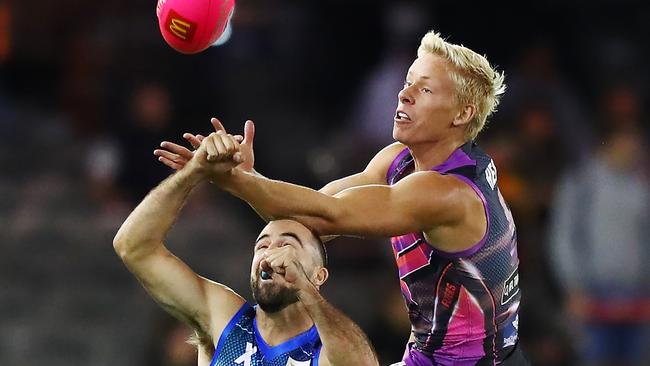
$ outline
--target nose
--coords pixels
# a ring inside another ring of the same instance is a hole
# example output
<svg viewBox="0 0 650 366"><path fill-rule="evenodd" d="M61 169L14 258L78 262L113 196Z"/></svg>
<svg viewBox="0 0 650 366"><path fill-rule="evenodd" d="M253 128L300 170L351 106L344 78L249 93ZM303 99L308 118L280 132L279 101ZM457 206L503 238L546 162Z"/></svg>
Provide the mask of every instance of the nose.
<svg viewBox="0 0 650 366"><path fill-rule="evenodd" d="M412 104L414 103L414 99L412 95L411 94L411 90L410 86L405 86L398 94L398 98L401 104Z"/></svg>

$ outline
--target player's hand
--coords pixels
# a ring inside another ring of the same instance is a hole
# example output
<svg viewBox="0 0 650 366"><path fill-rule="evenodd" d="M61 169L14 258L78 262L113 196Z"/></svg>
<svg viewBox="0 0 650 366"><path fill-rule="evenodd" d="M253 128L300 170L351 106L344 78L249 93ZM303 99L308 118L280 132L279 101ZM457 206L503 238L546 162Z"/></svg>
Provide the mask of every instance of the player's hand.
<svg viewBox="0 0 650 366"><path fill-rule="evenodd" d="M299 262L295 248L290 245L287 245L277 248L268 249L265 254L265 258L259 263L262 269L276 276L280 275L286 282L289 287L294 289L298 292L314 288L314 286L308 277L301 263Z"/></svg>
<svg viewBox="0 0 650 366"><path fill-rule="evenodd" d="M240 150L243 159L243 163L238 166L238 168L248 172L253 171L254 167L254 151L253 146L255 131L255 126L253 120L246 120L244 127L244 135L240 146Z"/></svg>
<svg viewBox="0 0 650 366"><path fill-rule="evenodd" d="M219 178L244 161L242 156L239 150L240 146L239 141L231 135L226 133L225 130L218 130L203 139L200 145L186 165L187 169L190 169L192 173L198 174L207 179L214 179Z"/></svg>
<svg viewBox="0 0 650 366"><path fill-rule="evenodd" d="M192 147L194 151L178 144L167 141L163 141L160 145L162 149L158 149L154 150L154 155L157 156L159 161L171 168L175 170L179 170L183 168L192 157L195 150L199 148L205 136L198 134L184 133L183 137ZM234 135L234 138L241 143L240 147L240 151L243 157L244 161L238 168L248 171L252 171L254 166L253 140L254 138L254 123L250 120L245 123L244 132L245 136L238 135ZM212 117L211 122L215 131L225 130L223 126L218 119Z"/></svg>
<svg viewBox="0 0 650 366"><path fill-rule="evenodd" d="M175 170L181 170L193 156L194 151L187 148L181 145L167 141L163 141L160 145L162 149L155 149L153 153L158 157L158 161ZM194 135L186 132L182 137L190 142L195 151L200 145L200 143L205 137L201 135Z"/></svg>

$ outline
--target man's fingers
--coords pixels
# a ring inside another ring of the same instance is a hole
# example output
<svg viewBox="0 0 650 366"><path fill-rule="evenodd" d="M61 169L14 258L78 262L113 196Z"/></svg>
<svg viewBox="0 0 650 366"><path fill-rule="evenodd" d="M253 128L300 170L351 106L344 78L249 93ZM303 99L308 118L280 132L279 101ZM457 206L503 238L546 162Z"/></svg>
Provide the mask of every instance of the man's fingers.
<svg viewBox="0 0 650 366"><path fill-rule="evenodd" d="M282 257L278 257L273 259L269 261L270 266L274 269L274 271L278 272L281 268L283 272L287 264L286 258Z"/></svg>
<svg viewBox="0 0 650 366"><path fill-rule="evenodd" d="M296 258L292 248L288 246L270 250L271 252L266 258L266 260L273 269L274 271L278 271L281 268L283 273L286 267L292 263Z"/></svg>
<svg viewBox="0 0 650 366"><path fill-rule="evenodd" d="M261 269L268 272L272 271L272 269L267 260L265 259L264 259L260 261L260 265Z"/></svg>
<svg viewBox="0 0 650 366"><path fill-rule="evenodd" d="M264 261L269 268L270 269L276 272L279 268L278 263L278 259L279 255L276 253L277 254L272 254L268 256L264 259Z"/></svg>
<svg viewBox="0 0 650 366"><path fill-rule="evenodd" d="M172 169L177 170L179 170L183 168L184 166L177 163L164 157L165 156L159 156L158 158L158 162L159 161Z"/></svg>
<svg viewBox="0 0 650 366"><path fill-rule="evenodd" d="M230 155L229 151L225 144L223 137L224 136L219 134L221 133L215 133L217 134L212 134L212 139L217 151L217 160L223 160L228 156Z"/></svg>
<svg viewBox="0 0 650 366"><path fill-rule="evenodd" d="M218 157L219 154L215 143L215 139L214 136L210 135L201 143L206 145L207 159L209 161L215 161Z"/></svg>
<svg viewBox="0 0 650 366"><path fill-rule="evenodd" d="M188 159L186 159L179 155L166 150L160 149L155 149L153 153L154 153L155 156L163 157L167 159L178 163L183 162L184 162Z"/></svg>
<svg viewBox="0 0 650 366"><path fill-rule="evenodd" d="M202 140L204 137L200 135L194 135L190 133L185 133L184 135L183 133L183 138L189 142L194 149L198 149L200 145Z"/></svg>
<svg viewBox="0 0 650 366"><path fill-rule="evenodd" d="M159 145L163 148L184 158L188 160L192 158L193 154L190 150L180 145L170 142L166 141L164 141Z"/></svg>
<svg viewBox="0 0 650 366"><path fill-rule="evenodd" d="M211 123L213 126L216 132L220 131L224 131L225 133L225 129L221 122L216 118L211 118Z"/></svg>
<svg viewBox="0 0 650 366"><path fill-rule="evenodd" d="M240 143L243 141L244 137L241 135L233 135L233 138Z"/></svg>
<svg viewBox="0 0 650 366"><path fill-rule="evenodd" d="M277 262L277 260L273 262L268 262L270 268L272 272L284 275L286 272L285 266L279 265Z"/></svg>
<svg viewBox="0 0 650 366"><path fill-rule="evenodd" d="M228 154L232 154L236 151L238 150L238 144L231 135L227 135L219 132L219 136L226 150L225 153Z"/></svg>
<svg viewBox="0 0 650 366"><path fill-rule="evenodd" d="M228 136L228 140L232 143L233 147L232 152L231 150L233 162L234 161L240 164L243 160L243 156L241 152L240 151L240 141L237 140L235 136L229 135Z"/></svg>
<svg viewBox="0 0 650 366"><path fill-rule="evenodd" d="M243 160L242 154L239 153L239 142L231 135L227 134L222 131L211 134L206 142L206 146L208 154L208 161L222 161L230 159L236 162L241 162Z"/></svg>
<svg viewBox="0 0 650 366"><path fill-rule="evenodd" d="M244 139L242 143L248 145L252 148L254 139L255 131L255 126L253 121L248 119L245 123L244 130Z"/></svg>

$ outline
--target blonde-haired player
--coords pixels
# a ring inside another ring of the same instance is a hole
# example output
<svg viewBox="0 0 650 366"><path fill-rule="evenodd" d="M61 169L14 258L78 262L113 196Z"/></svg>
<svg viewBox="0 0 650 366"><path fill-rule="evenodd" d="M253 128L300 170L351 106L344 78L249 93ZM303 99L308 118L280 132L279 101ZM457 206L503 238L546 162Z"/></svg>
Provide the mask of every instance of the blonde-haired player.
<svg viewBox="0 0 650 366"><path fill-rule="evenodd" d="M511 214L498 189L497 170L491 158L473 142L496 107L505 89L503 74L496 71L483 56L465 47L447 42L433 31L422 38L417 57L408 70L403 88L399 93L393 128L393 137L397 142L381 150L371 161L363 172L332 182L319 191L266 178L253 171L251 165L240 166L224 174L216 170L210 177L220 187L245 200L266 218L292 218L313 229L321 235L390 236L399 273L401 287L411 321L413 342L409 342L402 362L406 365L514 365L526 363L518 344L519 308L520 298L515 225ZM156 152L162 162L177 168L193 157L191 152L175 144L163 143L164 149ZM200 147L218 157L222 154L224 133L220 132L203 139ZM252 123L247 123L241 151L251 162L254 130ZM187 135L187 139L196 147L200 139ZM210 170L209 161L204 168Z"/></svg>
<svg viewBox="0 0 650 366"><path fill-rule="evenodd" d="M466 134L468 140L473 140L484 127L488 117L495 111L501 96L505 91L504 74L498 72L491 66L486 58L463 46L449 43L442 38L439 33L432 31L424 36L418 49L418 58L430 54L437 55L447 60L451 67L448 75L455 85L458 102L464 104L473 104L476 109L475 115L468 123Z"/></svg>

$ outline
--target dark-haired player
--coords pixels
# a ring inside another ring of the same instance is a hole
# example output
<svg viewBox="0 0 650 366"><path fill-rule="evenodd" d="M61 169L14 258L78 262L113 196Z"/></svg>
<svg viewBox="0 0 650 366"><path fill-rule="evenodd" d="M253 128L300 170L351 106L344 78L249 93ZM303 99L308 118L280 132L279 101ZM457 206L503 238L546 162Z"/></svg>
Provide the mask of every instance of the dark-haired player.
<svg viewBox="0 0 650 366"><path fill-rule="evenodd" d="M250 275L252 292L257 305L248 304L242 297L223 285L199 276L165 247L163 241L175 220L187 196L194 186L206 178L189 164L188 169L183 169L168 178L148 194L125 221L114 239L114 248L129 269L143 285L151 296L168 312L195 329L199 345L199 365L240 366L377 365L376 356L362 331L348 318L327 302L319 293L319 288L328 278L322 241L300 223L289 220L272 221L263 229L255 243ZM212 165L223 168L232 167L230 163L225 162Z"/></svg>

